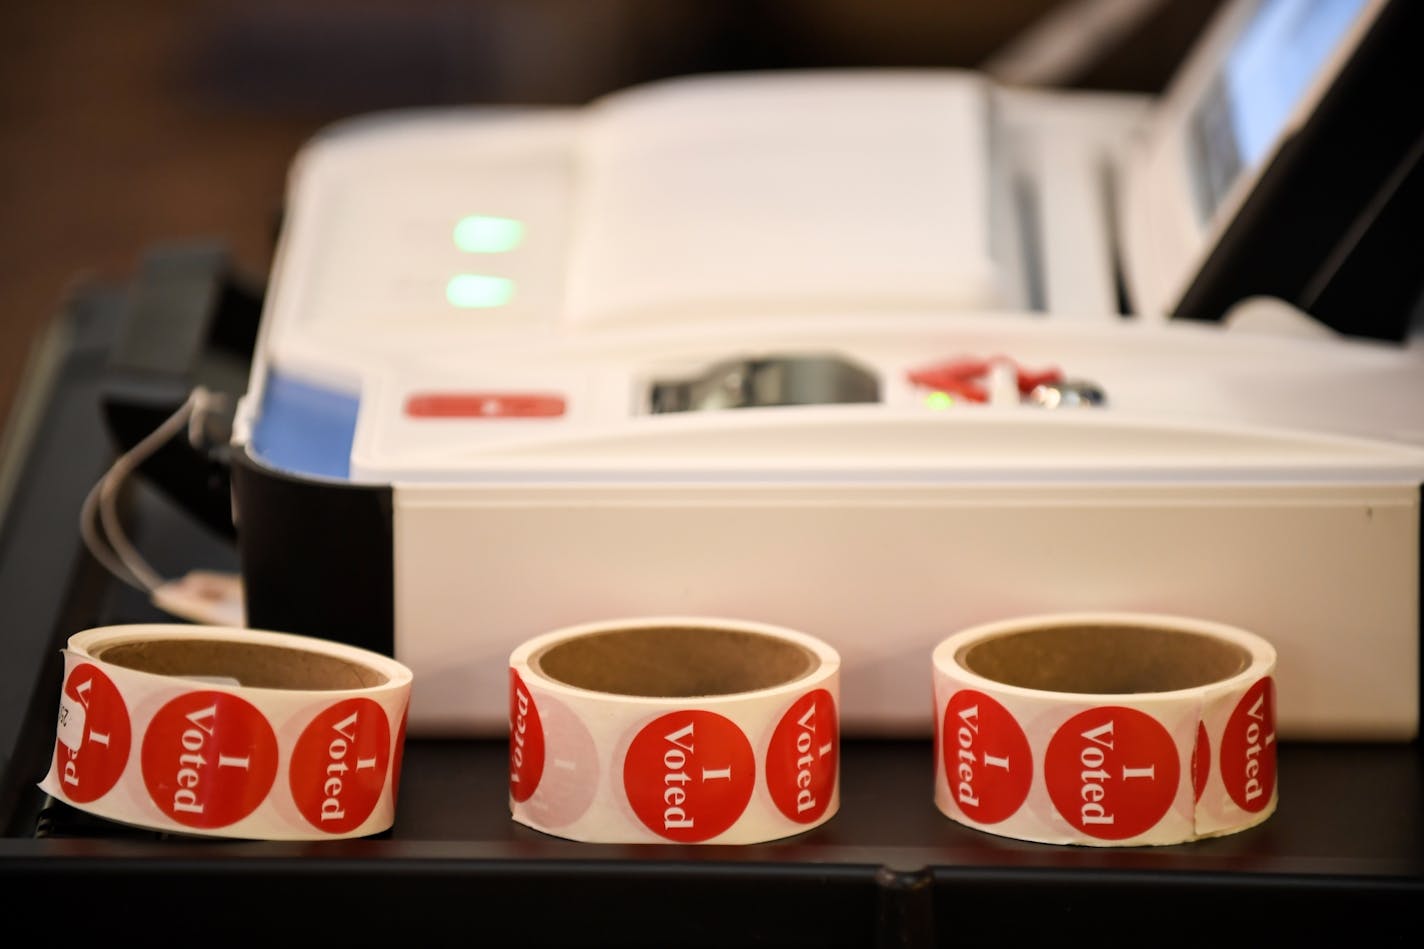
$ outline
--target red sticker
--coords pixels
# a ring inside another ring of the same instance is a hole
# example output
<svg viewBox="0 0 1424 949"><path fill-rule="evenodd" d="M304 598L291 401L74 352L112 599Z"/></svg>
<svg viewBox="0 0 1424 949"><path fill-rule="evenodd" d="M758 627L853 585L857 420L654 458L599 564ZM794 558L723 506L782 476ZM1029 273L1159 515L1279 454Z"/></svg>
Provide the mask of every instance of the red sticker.
<svg viewBox="0 0 1424 949"><path fill-rule="evenodd" d="M625 793L635 813L655 834L679 842L700 842L719 835L732 826L746 809L755 783L755 758L750 743L737 725L719 714L701 710L685 710L662 715L641 729L627 751L623 770Z"/></svg>
<svg viewBox="0 0 1424 949"><path fill-rule="evenodd" d="M312 826L333 834L348 833L363 824L375 809L385 784L390 756L390 729L387 717L380 705L368 698L357 697L338 702L318 714L301 733L293 749L289 775L291 791L298 808Z"/></svg>
<svg viewBox="0 0 1424 949"><path fill-rule="evenodd" d="M1275 788L1276 774L1275 697L1274 680L1268 676L1256 682L1239 701L1228 722L1222 737L1220 753L1220 765L1223 782L1235 803L1246 811L1259 812L1270 803Z"/></svg>
<svg viewBox="0 0 1424 949"><path fill-rule="evenodd" d="M787 818L800 823L812 823L824 814L832 799L838 772L838 726L834 700L828 690L818 689L801 696L785 713L774 731L767 750L765 768L767 786L774 803Z"/></svg>
<svg viewBox="0 0 1424 949"><path fill-rule="evenodd" d="M1059 728L1050 741L1045 757L1045 775L1050 796L1058 812L1077 830L1098 839L1119 840L1140 835L1155 826L1172 805L1180 781L1180 766L1177 749L1168 731L1152 717L1134 709L1113 706L1091 709L1073 716Z"/></svg>
<svg viewBox="0 0 1424 949"><path fill-rule="evenodd" d="M952 798L966 816L982 824L998 823L1013 815L1022 805L1028 794L1033 774L1033 757L1026 735L1014 717L998 702L985 694L972 690L962 690L955 693L947 704L941 728L943 763Z"/></svg>
<svg viewBox="0 0 1424 949"><path fill-rule="evenodd" d="M1191 775L1194 794L1194 802L1200 801L1209 777L1211 760L1210 741L1204 723L1199 722L1191 763L1192 771Z"/></svg>
<svg viewBox="0 0 1424 949"><path fill-rule="evenodd" d="M131 743L131 726L128 711L122 696L111 680L94 665L86 663L74 666L63 685L55 749L55 765L60 787L67 798L77 803L92 802L105 794L117 783L128 761Z"/></svg>
<svg viewBox="0 0 1424 949"><path fill-rule="evenodd" d="M536 791L542 776L545 760L544 735L538 709L516 670L510 668L510 773L509 784L511 797L517 802L525 802Z"/></svg>
<svg viewBox="0 0 1424 949"><path fill-rule="evenodd" d="M263 802L276 777L278 750L274 732L260 711L243 699L221 691L189 692L170 701L156 713L143 739L141 754L143 776L151 799L163 812L181 824L201 828L221 828L247 817Z"/></svg>

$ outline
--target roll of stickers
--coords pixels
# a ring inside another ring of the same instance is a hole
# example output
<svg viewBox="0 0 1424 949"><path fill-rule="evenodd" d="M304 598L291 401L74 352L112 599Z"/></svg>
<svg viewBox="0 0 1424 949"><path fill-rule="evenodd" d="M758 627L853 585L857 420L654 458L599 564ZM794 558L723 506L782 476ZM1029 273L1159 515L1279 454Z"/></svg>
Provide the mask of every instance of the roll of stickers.
<svg viewBox="0 0 1424 949"><path fill-rule="evenodd" d="M558 630L523 643L510 658L510 807L514 820L548 834L583 842L748 844L793 836L826 822L837 812L839 800L838 654L827 645L801 632L758 623L695 617L655 617L586 624Z"/></svg>
<svg viewBox="0 0 1424 949"><path fill-rule="evenodd" d="M52 796L82 810L119 823L178 834L268 840L312 840L368 836L393 825L412 675L408 668L388 657L337 643L289 634L224 627L157 624L102 627L79 632L68 640L53 762L40 787Z"/></svg>
<svg viewBox="0 0 1424 949"><path fill-rule="evenodd" d="M949 818L986 832L1027 841L1100 846L1168 845L1238 832L1264 821L1276 808L1275 649L1260 636L1226 625L1184 617L1129 613L1078 613L1027 617L975 627L948 637L934 651L936 805Z"/></svg>

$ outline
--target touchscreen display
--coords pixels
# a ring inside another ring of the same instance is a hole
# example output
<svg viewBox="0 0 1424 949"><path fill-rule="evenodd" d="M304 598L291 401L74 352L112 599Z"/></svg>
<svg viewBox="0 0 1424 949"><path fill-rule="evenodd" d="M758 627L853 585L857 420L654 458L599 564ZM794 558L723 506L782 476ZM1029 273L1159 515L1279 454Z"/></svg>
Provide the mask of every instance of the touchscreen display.
<svg viewBox="0 0 1424 949"><path fill-rule="evenodd" d="M1263 0L1228 50L1223 63L1192 116L1189 138L1198 215L1203 224L1208 221L1240 174L1264 161L1292 112L1368 0Z"/></svg>

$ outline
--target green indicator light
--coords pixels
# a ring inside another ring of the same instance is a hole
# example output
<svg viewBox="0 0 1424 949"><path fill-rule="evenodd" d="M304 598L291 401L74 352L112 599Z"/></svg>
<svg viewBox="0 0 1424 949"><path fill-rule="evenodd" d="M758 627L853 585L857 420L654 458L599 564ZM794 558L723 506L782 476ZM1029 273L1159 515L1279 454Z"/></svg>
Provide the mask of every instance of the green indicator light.
<svg viewBox="0 0 1424 949"><path fill-rule="evenodd" d="M942 391L934 391L925 396L924 401L929 408L936 410L941 410L949 408L953 405L955 400L949 393Z"/></svg>
<svg viewBox="0 0 1424 949"><path fill-rule="evenodd" d="M507 303L513 295L514 285L512 281L505 278L474 274L458 274L450 279L446 288L446 299L452 306L463 308L488 308L501 306Z"/></svg>
<svg viewBox="0 0 1424 949"><path fill-rule="evenodd" d="M502 253L513 249L523 240L524 224L518 220L500 217L480 215L470 215L459 220L454 227L453 236L454 242L460 250L471 253Z"/></svg>

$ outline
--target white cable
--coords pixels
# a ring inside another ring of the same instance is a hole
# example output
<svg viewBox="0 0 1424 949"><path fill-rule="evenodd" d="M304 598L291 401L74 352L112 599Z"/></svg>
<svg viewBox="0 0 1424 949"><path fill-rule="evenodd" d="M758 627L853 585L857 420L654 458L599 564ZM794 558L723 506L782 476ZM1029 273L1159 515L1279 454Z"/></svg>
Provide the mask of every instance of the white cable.
<svg viewBox="0 0 1424 949"><path fill-rule="evenodd" d="M95 484L88 494L81 509L80 520L80 532L85 545L92 555L113 575L128 585L140 590L144 589L141 584L116 557L106 541L101 537L96 528L97 499L102 480Z"/></svg>
<svg viewBox="0 0 1424 949"><path fill-rule="evenodd" d="M212 399L209 391L199 386L193 390L183 404L152 432L119 457L86 496L80 515L81 536L92 555L116 577L134 588L150 593L164 585L165 579L151 567L127 538L117 512L117 496L125 480L145 461L209 407Z"/></svg>

